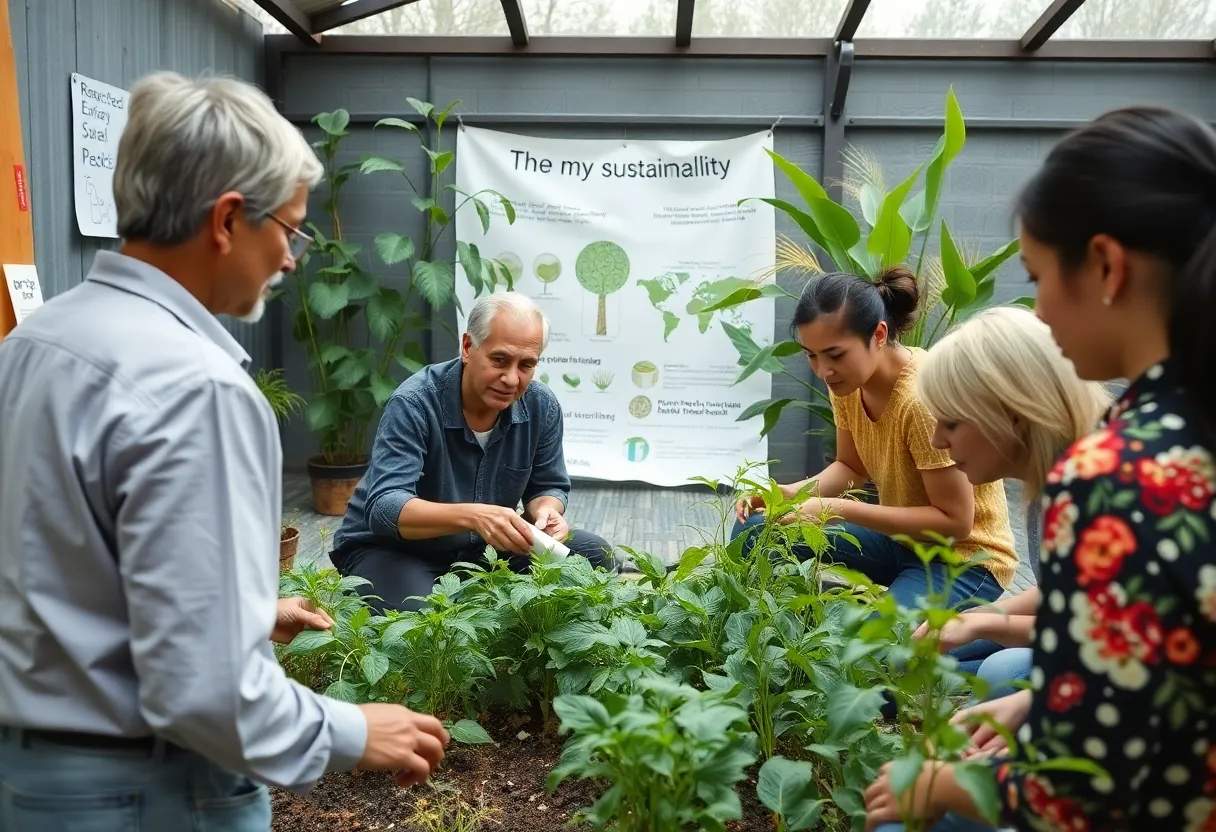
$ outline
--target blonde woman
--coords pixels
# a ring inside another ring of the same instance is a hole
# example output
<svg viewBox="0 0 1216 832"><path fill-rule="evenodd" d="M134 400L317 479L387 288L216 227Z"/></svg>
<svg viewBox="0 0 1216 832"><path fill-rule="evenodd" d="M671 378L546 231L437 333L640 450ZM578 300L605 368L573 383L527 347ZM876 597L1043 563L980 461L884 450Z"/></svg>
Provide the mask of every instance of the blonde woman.
<svg viewBox="0 0 1216 832"><path fill-rule="evenodd" d="M942 339L926 356L917 381L917 394L936 420L932 444L947 453L974 486L1011 479L1021 481L1025 506L1035 506L1052 465L1070 445L1093 430L1111 403L1111 398L1100 383L1082 381L1053 339L1049 328L1026 308L1000 307L983 312ZM1008 683L1029 677L1031 666L1030 642L1040 594L1036 587L994 605L972 610L951 622L942 633L942 647L959 660L961 670L982 676L992 688L992 696L1010 692Z"/></svg>

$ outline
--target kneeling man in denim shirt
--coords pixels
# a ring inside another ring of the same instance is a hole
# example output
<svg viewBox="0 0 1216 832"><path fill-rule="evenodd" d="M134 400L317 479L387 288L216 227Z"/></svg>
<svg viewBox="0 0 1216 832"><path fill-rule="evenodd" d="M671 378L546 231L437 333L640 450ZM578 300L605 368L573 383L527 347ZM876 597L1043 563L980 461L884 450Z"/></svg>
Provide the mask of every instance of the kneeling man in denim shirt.
<svg viewBox="0 0 1216 832"><path fill-rule="evenodd" d="M375 439L369 469L356 489L336 537L332 560L341 574L362 576L373 584L365 591L384 599L376 604L388 609L416 609L420 603L407 597L428 595L435 580L458 561L477 562L490 544L518 570L528 568L532 534L524 518L596 565L612 568L614 561L609 544L591 533L569 530L564 515L571 485L564 462L562 409L554 393L542 383L531 383L541 354L549 341L549 324L537 304L517 291L483 295L471 309L459 358L426 367L400 385L386 405ZM522 499L524 517L516 511Z"/></svg>

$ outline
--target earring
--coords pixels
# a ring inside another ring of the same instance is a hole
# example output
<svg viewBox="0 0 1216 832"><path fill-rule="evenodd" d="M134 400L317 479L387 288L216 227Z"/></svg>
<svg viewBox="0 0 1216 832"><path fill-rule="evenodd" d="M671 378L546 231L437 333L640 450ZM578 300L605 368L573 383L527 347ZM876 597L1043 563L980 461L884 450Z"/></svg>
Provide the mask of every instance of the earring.
<svg viewBox="0 0 1216 832"><path fill-rule="evenodd" d="M1105 297L1101 300L1104 306L1112 306L1114 300L1110 297Z"/></svg>

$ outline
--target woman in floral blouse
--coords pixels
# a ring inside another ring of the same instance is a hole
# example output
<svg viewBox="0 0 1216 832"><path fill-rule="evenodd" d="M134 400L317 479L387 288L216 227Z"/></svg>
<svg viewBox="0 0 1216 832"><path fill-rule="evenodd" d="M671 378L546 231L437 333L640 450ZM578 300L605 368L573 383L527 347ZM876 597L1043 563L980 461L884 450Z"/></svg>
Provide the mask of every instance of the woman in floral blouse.
<svg viewBox="0 0 1216 832"><path fill-rule="evenodd" d="M1103 428L1075 444L1055 466L1044 491L1043 598L1036 625L1034 691L997 701L1024 701L1023 713L1003 713L1005 724L1021 724L1019 754L994 758L1003 823L1024 830L1216 830L1216 464L1216 341L1210 332L1216 313L1216 133L1197 119L1155 107L1111 112L1059 143L1019 198L1023 260L1037 288L1037 311L1083 379L1134 379ZM899 799L918 817L982 817L948 764L935 772L923 771L909 793L897 800L886 770L866 793L868 829L900 818ZM1104 768L1108 776L1027 768L1026 742L1043 758L1082 757Z"/></svg>

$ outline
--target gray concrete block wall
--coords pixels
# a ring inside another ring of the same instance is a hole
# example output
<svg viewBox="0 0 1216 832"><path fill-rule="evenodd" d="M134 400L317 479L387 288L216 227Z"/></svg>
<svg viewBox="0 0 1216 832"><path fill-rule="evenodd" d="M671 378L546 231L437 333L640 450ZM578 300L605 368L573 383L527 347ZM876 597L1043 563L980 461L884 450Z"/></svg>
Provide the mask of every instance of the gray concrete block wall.
<svg viewBox="0 0 1216 832"><path fill-rule="evenodd" d="M8 3L16 58L24 144L34 225L36 259L45 298L63 292L83 281L98 250L115 249L118 241L80 236L74 208L70 74L75 72L128 90L141 75L164 68L188 74L232 75L261 84L263 39L260 23L218 0L0 0ZM259 364L270 360L270 330L224 321Z"/></svg>
<svg viewBox="0 0 1216 832"><path fill-rule="evenodd" d="M343 106L357 115L379 116L408 112L407 95L444 105L458 98L467 123L538 136L582 138L723 138L751 132L768 116L819 116L823 114L823 68L819 60L787 59L598 58L423 56L343 56L287 55L282 88L283 111L307 120L315 111ZM1211 96L1212 65L860 60L855 65L845 113L846 141L875 155L886 169L891 186L927 156L941 132L923 119L941 119L947 89L952 85L969 120L968 141L945 182L940 213L966 250L985 255L1017 234L1012 214L1012 197L1068 126L1115 107L1139 103L1163 103L1216 120L1216 97ZM770 436L770 455L781 460L774 475L786 480L812 473L821 456L817 440L805 434L811 423L802 411L790 411ZM776 150L818 178L822 172L823 130L786 124L777 129ZM375 210L355 209L352 233L374 236L407 200L403 194L367 195ZM997 296L1002 301L1032 292L1016 259L999 272ZM298 424L289 430L288 464L300 465L316 444ZM775 321L778 338L787 334L793 302L779 302ZM454 354L454 341L437 333L430 356L437 361ZM796 381L777 377L773 396L804 396ZM798 202L794 190L779 172L776 177L778 196ZM794 356L788 367L799 379L811 378L804 359ZM779 213L777 232L801 240L801 233ZM289 372L299 378L298 354L288 360ZM796 276L781 279L793 291L802 283ZM546 118L586 116L584 124ZM685 117L702 118L704 124L689 124Z"/></svg>

